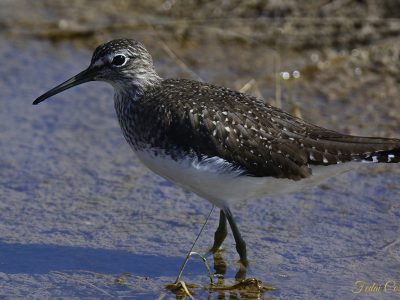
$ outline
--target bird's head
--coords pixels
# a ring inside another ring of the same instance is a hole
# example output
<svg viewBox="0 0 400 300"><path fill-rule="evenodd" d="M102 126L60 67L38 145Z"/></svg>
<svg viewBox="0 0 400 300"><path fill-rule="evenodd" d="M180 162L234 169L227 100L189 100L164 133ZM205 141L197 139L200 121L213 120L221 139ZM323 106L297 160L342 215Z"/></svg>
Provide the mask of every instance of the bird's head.
<svg viewBox="0 0 400 300"><path fill-rule="evenodd" d="M47 92L36 99L33 103L35 105L54 95L59 93L65 90L80 84L91 81L104 81L110 83L116 90L129 90L134 93L142 93L148 88L160 82L160 78L157 74L154 68L151 56L142 44L132 39L117 39L98 46L94 52L89 67L83 71L57 86Z"/></svg>

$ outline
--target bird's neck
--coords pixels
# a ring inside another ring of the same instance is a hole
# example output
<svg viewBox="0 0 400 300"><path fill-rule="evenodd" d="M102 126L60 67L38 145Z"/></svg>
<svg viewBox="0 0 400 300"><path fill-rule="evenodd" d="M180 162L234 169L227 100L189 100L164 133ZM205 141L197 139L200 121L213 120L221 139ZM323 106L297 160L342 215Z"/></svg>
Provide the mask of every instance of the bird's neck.
<svg viewBox="0 0 400 300"><path fill-rule="evenodd" d="M114 104L118 119L125 137L130 145L135 147L137 143L136 136L131 134L133 128L137 127L137 122L140 117L142 109L141 99L154 90L161 86L162 79L154 72L151 76L147 75L142 77L138 76L130 82L123 84L113 84L115 93L114 96Z"/></svg>
<svg viewBox="0 0 400 300"><path fill-rule="evenodd" d="M128 85L127 84L121 85L114 85L114 104L118 117L120 121L127 117L132 113L131 110L140 106L140 101L147 93L156 88L160 85L161 80L159 81L155 81L151 83L147 81L145 86L144 84L138 85L134 82Z"/></svg>
<svg viewBox="0 0 400 300"><path fill-rule="evenodd" d="M145 95L145 93L159 86L162 82L162 78L158 75L154 69L147 69L140 72L142 70L137 70L132 78L127 79L122 81L116 81L111 83L114 87L116 97L115 98L116 101L128 101L126 104L133 101L134 102L138 100Z"/></svg>

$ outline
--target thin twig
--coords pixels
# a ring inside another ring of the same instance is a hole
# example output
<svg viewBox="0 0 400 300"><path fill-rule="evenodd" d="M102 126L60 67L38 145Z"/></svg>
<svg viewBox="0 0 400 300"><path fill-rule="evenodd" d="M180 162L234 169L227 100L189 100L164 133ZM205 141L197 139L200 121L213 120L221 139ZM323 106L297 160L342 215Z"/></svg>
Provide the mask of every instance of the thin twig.
<svg viewBox="0 0 400 300"><path fill-rule="evenodd" d="M256 80L254 78L250 80L239 89L239 92L244 93L245 93L249 90L256 84Z"/></svg>
<svg viewBox="0 0 400 300"><path fill-rule="evenodd" d="M68 280L72 280L76 282L85 284L110 297L114 297L113 296L104 290L85 280L81 279L77 279L68 277L67 275L61 272L55 271L53 273L58 275Z"/></svg>
<svg viewBox="0 0 400 300"><path fill-rule="evenodd" d="M275 105L279 108L283 107L282 106L281 95L282 95L281 84L280 72L281 66L281 60L280 53L277 51L275 51L274 54L274 62L275 82Z"/></svg>
<svg viewBox="0 0 400 300"><path fill-rule="evenodd" d="M156 29L154 25L155 24L150 23L146 24L151 27L153 31L158 37L158 39L161 45L164 50L171 58L175 60L175 61L184 71L188 73L195 79L199 81L203 81L203 79L188 66L184 61L180 59L168 45L163 41L162 37Z"/></svg>
<svg viewBox="0 0 400 300"><path fill-rule="evenodd" d="M193 300L194 300L194 298L189 291L189 289L187 287L185 282L183 281L178 282L180 283L183 289L188 296Z"/></svg>
<svg viewBox="0 0 400 300"><path fill-rule="evenodd" d="M160 40L159 41L162 47L170 57L174 59L179 66L185 71L189 73L193 77L197 80L199 81L203 81L203 79L188 67L170 48L164 41Z"/></svg>
<svg viewBox="0 0 400 300"><path fill-rule="evenodd" d="M211 270L207 261L205 257L200 254L196 252L191 252L190 254L190 258L192 255L196 255L200 257L204 264L207 270L211 285L212 283L213 285L213 279L212 275Z"/></svg>
<svg viewBox="0 0 400 300"><path fill-rule="evenodd" d="M182 265L181 266L179 273L175 281L175 285L176 284L179 282L182 275L185 267L189 259L193 249L200 236L204 229L213 211L215 206L213 205L200 231L196 238L187 254L185 259Z"/></svg>

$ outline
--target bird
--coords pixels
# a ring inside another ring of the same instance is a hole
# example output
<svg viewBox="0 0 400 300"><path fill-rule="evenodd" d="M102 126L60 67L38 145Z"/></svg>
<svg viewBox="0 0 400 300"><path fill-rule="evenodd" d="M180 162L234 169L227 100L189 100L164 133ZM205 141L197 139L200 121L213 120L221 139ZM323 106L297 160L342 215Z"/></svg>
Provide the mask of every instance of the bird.
<svg viewBox="0 0 400 300"><path fill-rule="evenodd" d="M247 267L248 262L246 245L231 211L233 204L253 198L285 194L309 188L330 177L347 171L360 164L395 163L400 162L400 140L393 138L355 136L341 133L315 125L268 104L264 100L220 86L187 79L163 79L156 72L151 55L141 43L133 39L115 39L100 45L95 49L89 66L81 72L38 97L33 103L35 105L67 89L89 81L105 81L114 87L114 106L123 135L141 162L153 172L210 202L220 209L219 222L210 251L216 253L227 236L227 223L231 229L241 263Z"/></svg>

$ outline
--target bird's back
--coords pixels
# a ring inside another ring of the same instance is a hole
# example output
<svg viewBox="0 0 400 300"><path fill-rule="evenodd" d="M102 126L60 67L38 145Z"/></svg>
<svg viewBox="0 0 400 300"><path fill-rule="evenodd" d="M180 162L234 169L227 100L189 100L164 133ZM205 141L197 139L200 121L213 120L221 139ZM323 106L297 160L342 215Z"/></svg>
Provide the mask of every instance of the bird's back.
<svg viewBox="0 0 400 300"><path fill-rule="evenodd" d="M166 79L158 86L149 91L128 109L125 109L125 117L129 119L128 123L120 118L121 124L127 138L134 147L147 147L163 150L175 160L179 160L182 156L194 155L199 161L210 158L220 158L239 174L262 177L286 178L296 180L308 177L312 174L312 165L328 165L354 161L389 162L398 162L400 155L400 141L395 139L360 137L345 135L313 125L265 103L251 96L225 88L190 80L178 79Z"/></svg>

